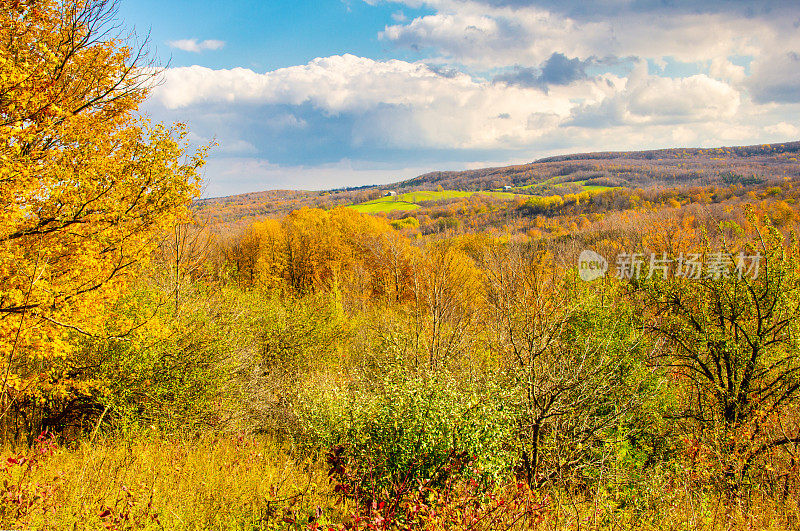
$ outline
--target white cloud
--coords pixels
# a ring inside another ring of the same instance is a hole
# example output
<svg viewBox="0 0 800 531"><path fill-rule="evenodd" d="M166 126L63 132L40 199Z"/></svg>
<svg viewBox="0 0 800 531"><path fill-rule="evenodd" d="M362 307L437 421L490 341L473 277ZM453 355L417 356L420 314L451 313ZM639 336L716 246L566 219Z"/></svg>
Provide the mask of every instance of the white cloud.
<svg viewBox="0 0 800 531"><path fill-rule="evenodd" d="M665 16L659 13L633 13L618 17L601 17L579 20L537 7L492 7L476 2L435 2L439 9L435 14L416 18L407 23L387 26L380 36L400 46L417 50L432 50L432 55L437 58L487 68L516 64L538 65L554 52L560 52L572 57L638 56L657 60L664 57L690 62L726 58L734 54L747 55L780 41L776 28L761 19L747 19L730 14L680 14Z"/></svg>
<svg viewBox="0 0 800 531"><path fill-rule="evenodd" d="M263 159L253 158L217 158L210 159L205 170L207 176L203 197L218 197L238 193L242 193L274 189L292 189L323 190L341 187L391 183L415 177L438 168L434 166L417 166L398 168L386 165L345 159L331 163L318 165L285 165L275 164Z"/></svg>
<svg viewBox="0 0 800 531"><path fill-rule="evenodd" d="M761 103L775 102L780 103L800 103L800 53L790 51L785 53L778 53L761 56L753 62L753 74L746 82L755 100Z"/></svg>
<svg viewBox="0 0 800 531"><path fill-rule="evenodd" d="M447 12L416 18L408 23L388 26L381 32L380 37L399 46L419 50L431 49L435 58L445 61L453 61L483 67L504 66L517 63L528 64L538 64L551 55L553 51L569 52L568 55L591 55L589 48L572 46L564 47L565 36L574 32L574 24L567 20L539 11L528 10L519 18L494 15L476 11L466 10L455 12Z"/></svg>
<svg viewBox="0 0 800 531"><path fill-rule="evenodd" d="M698 121L728 119L734 117L740 104L740 94L729 85L702 74L677 79L645 75L640 75L636 71L629 80L625 90L621 96L627 100L627 109L630 119L635 122L640 120L645 122L657 120L680 121Z"/></svg>
<svg viewBox="0 0 800 531"><path fill-rule="evenodd" d="M765 131L771 134L776 135L785 139L797 140L800 136L800 128L784 121L783 121L773 125L765 127Z"/></svg>
<svg viewBox="0 0 800 531"><path fill-rule="evenodd" d="M624 88L598 103L585 105L575 109L571 123L578 126L593 127L606 127L618 125L683 124L702 122L722 122L735 118L741 103L741 94L729 84L703 74L695 75L684 78L671 78L649 75L646 63L640 62L634 69L624 84Z"/></svg>
<svg viewBox="0 0 800 531"><path fill-rule="evenodd" d="M744 81L746 77L746 70L743 66L737 65L725 58L718 57L711 60L709 66L709 75L717 79L738 84Z"/></svg>
<svg viewBox="0 0 800 531"><path fill-rule="evenodd" d="M439 74L424 64L394 60L380 61L346 55L315 59L307 64L261 73L246 69L215 70L198 66L175 68L166 71L166 82L154 90L152 101L166 107L171 119L187 120L223 131L205 133L242 152L252 152L251 144L261 153L268 134L271 142L285 138L283 131L291 134L292 142L329 143L332 151L346 155L354 150L363 154L378 150L501 150L505 152L568 149L631 149L668 146L673 143L710 145L737 140L760 142L766 127L787 119L778 112L766 113L750 102L735 85L703 74L675 79L648 73L647 63L641 60L626 78L609 74L543 90L487 81L461 73ZM336 120L336 138L322 138L317 125ZM247 145L240 143L242 131L229 124L249 124ZM183 116L210 117L193 120Z"/></svg>
<svg viewBox="0 0 800 531"><path fill-rule="evenodd" d="M348 111L355 112L370 109L380 104L406 105L423 104L437 97L437 88L445 87L468 86L473 82L464 73L450 79L439 76L424 64L393 60L382 62L347 54L315 59L306 65L283 68L262 74L243 68L216 70L198 66L167 69L165 85L156 89L155 94L167 107L176 108L207 102L239 103L248 102L298 105L308 102L331 113Z"/></svg>
<svg viewBox="0 0 800 531"><path fill-rule="evenodd" d="M752 7L743 0L698 3L687 0L611 0L564 3L557 0L402 0L395 2L432 13L412 19L394 6L391 23L379 34L384 41L406 49L419 60L375 60L348 54L314 59L308 63L261 73L245 68L217 70L196 66L167 69L164 84L153 89L150 107L159 117L188 122L201 138L218 138L221 145L207 167L212 179L209 195L274 188L318 188L395 181L430 170L488 166L568 152L741 144L782 141L800 136L800 36L795 26L798 10L786 4L791 13ZM222 41L188 39L169 43L175 48L196 53L223 47ZM577 75L554 77L543 69L553 57L561 57L562 67L575 66ZM383 0L363 0L373 5Z"/></svg>
<svg viewBox="0 0 800 531"><path fill-rule="evenodd" d="M225 42L220 40L207 40L199 41L196 39L183 39L179 40L171 41L167 43L170 47L178 49L183 51L195 53L200 53L207 50L219 50L225 46Z"/></svg>
<svg viewBox="0 0 800 531"><path fill-rule="evenodd" d="M153 98L169 109L218 104L235 105L282 105L297 106L309 104L315 109L328 115L348 114L354 119L353 142L357 145L384 145L394 147L489 148L518 145L543 134L541 130L532 130L529 126L529 115L540 113L566 118L574 105L574 98L595 100L608 91L604 82L588 81L545 93L539 90L476 80L465 74L439 75L426 65L395 60L383 62L347 55L315 59L306 65L281 69L261 74L248 69L215 70L198 66L175 68L165 71L166 82L154 90ZM304 126L292 116L287 125ZM498 115L508 115L508 119L496 120Z"/></svg>

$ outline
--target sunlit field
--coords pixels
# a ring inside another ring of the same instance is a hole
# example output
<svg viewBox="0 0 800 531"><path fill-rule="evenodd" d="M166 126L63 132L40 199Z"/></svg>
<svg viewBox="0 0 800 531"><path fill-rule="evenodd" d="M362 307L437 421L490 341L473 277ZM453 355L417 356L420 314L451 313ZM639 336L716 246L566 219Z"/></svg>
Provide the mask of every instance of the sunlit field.
<svg viewBox="0 0 800 531"><path fill-rule="evenodd" d="M390 212L398 210L403 211L412 211L420 208L419 202L439 202L450 199L456 199L470 197L476 194L484 195L490 198L510 200L514 198L516 194L505 192L494 192L490 191L474 192L449 191L422 191L403 193L392 196L388 196L358 204L352 206L353 209L361 213L370 214L385 212Z"/></svg>

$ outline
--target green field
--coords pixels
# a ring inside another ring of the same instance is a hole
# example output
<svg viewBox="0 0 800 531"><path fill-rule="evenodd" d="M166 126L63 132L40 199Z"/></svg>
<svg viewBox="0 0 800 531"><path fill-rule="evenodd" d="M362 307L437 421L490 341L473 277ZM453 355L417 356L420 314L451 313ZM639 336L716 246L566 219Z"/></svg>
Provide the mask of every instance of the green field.
<svg viewBox="0 0 800 531"><path fill-rule="evenodd" d="M562 187L568 184L577 184L581 185L584 191L604 191L612 189L614 187L598 185L587 185L585 179L584 181L564 182L566 183L553 184L553 187L557 188ZM541 184L548 184L556 178L553 178L541 183L535 183L521 186L513 188L516 190L522 190L531 188L537 186Z"/></svg>
<svg viewBox="0 0 800 531"><path fill-rule="evenodd" d="M583 184L583 190L586 191L592 192L593 191L601 191L599 192L610 190L619 187L614 187L598 185L587 185Z"/></svg>
<svg viewBox="0 0 800 531"><path fill-rule="evenodd" d="M513 199L516 194L507 192L474 192L454 191L419 191L400 194L396 196L384 197L356 205L351 205L350 207L362 213L373 214L400 210L405 211L411 211L420 208L418 203L426 201L441 201L454 198L460 198L469 197L477 193L482 194L501 199Z"/></svg>

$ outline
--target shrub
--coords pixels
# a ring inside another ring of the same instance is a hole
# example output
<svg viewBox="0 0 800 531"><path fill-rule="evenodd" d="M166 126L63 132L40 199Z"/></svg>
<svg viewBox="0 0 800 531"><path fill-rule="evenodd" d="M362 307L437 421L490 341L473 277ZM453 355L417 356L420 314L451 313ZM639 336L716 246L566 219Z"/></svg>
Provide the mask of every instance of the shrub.
<svg viewBox="0 0 800 531"><path fill-rule="evenodd" d="M218 406L229 369L229 360L235 341L230 342L230 319L224 315L225 305L207 294L201 294L190 303L192 311L184 314L164 305L160 294L156 290L145 287L133 293L114 310L115 318L138 322L127 336L112 338L82 338L75 361L85 366L81 376L96 385L95 397L105 420L109 420L117 427L129 428L155 426L169 430L183 427L194 428L216 424L219 418Z"/></svg>
<svg viewBox="0 0 800 531"><path fill-rule="evenodd" d="M407 476L391 484L382 492L362 491L358 477L362 473L356 464L354 474L351 468L354 462L348 459L343 447L337 446L326 455L330 466L329 477L335 484L334 491L340 494L342 503L350 513L346 523L336 529L373 530L406 529L449 530L488 530L532 527L543 521L550 511L548 496L535 496L525 483L513 483L481 485L469 476L480 476L479 472L465 453L452 453L429 478L413 481Z"/></svg>
<svg viewBox="0 0 800 531"><path fill-rule="evenodd" d="M365 385L334 383L326 387L310 387L305 394L306 405L301 412L301 421L305 431L304 444L317 448L328 448L341 444L352 458L353 472L364 491L380 491L391 484L432 478L437 470L455 453L465 452L474 458L484 477L499 476L510 467L510 456L504 444L511 425L500 399L500 392L490 389L481 391L479 386L457 381L449 374L441 371L427 374L407 374L393 368L371 390Z"/></svg>

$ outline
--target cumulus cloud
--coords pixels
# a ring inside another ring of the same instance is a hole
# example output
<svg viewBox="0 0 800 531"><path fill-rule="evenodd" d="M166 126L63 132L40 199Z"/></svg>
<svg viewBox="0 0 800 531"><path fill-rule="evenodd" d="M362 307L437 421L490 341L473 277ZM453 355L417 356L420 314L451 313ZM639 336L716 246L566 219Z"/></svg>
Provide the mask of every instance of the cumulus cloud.
<svg viewBox="0 0 800 531"><path fill-rule="evenodd" d="M800 40L798 33L792 24L798 16L792 17L790 3L775 2L771 7L753 7L737 0L714 3L611 0L599 2L431 0L424 3L437 10L434 14L418 17L406 23L387 26L380 36L398 46L420 51L430 51L438 57L479 67L494 68L517 64L531 67L540 64L555 52L583 59L591 57L632 56L655 59L666 57L685 62L720 60L734 56L754 56L767 49L782 49ZM419 5L417 1L407 0L409 5Z"/></svg>
<svg viewBox="0 0 800 531"><path fill-rule="evenodd" d="M650 74L646 62L639 62L627 78L608 74L590 77L571 58L553 56L534 75L535 83L499 83L477 78L455 70L443 75L425 64L395 60L381 61L348 55L315 59L307 64L261 73L246 69L215 70L199 66L172 68L166 72L166 82L153 91L153 100L180 120L182 114L192 114L201 127L216 128L236 141L245 140L260 150L269 149L273 155L278 149L272 143L290 151L321 159L334 153L371 153L383 157L406 150L522 150L543 144L552 145L602 134L603 128L703 125L705 131L732 132L743 100L739 91L729 83L701 74L680 78L668 78ZM617 134L613 139L630 147L637 147L633 128L629 141ZM545 80L551 82L546 93L538 87ZM242 130L256 139L242 137ZM318 145L328 141L330 150ZM685 129L681 138L689 138Z"/></svg>
<svg viewBox="0 0 800 531"><path fill-rule="evenodd" d="M765 131L771 134L776 135L784 139L788 139L795 140L800 138L800 128L784 121L783 121L773 125L765 127Z"/></svg>
<svg viewBox="0 0 800 531"><path fill-rule="evenodd" d="M671 0L667 3L663 0L609 0L593 2L572 2L561 0L479 0L479 3L495 7L525 7L536 6L565 14L577 18L595 18L599 16L617 16L634 13L655 13L672 15L689 13L694 14L733 12L745 17L751 18L762 15L767 16L773 15L787 3L780 0L765 0L755 3L750 0Z"/></svg>
<svg viewBox="0 0 800 531"><path fill-rule="evenodd" d="M596 104L584 104L574 110L570 125L585 127L608 127L618 125L676 124L706 121L717 122L732 119L738 111L741 101L741 97L738 91L726 83L701 74L683 78L669 78L649 75L646 63L639 63L625 82L623 89Z"/></svg>
<svg viewBox="0 0 800 531"><path fill-rule="evenodd" d="M353 125L352 140L359 145L380 145L397 147L430 146L445 148L488 148L523 143L532 137L527 125L529 114L548 111L567 118L573 105L571 100L577 97L593 99L602 95L593 81L546 94L526 87L488 83L456 71L443 75L425 64L394 60L382 62L350 55L317 58L305 65L280 69L262 74L246 69L217 70L196 66L169 69L165 74L166 82L154 90L154 99L168 109L218 105L237 106L308 106L328 116L347 115ZM501 115L508 116L500 124L495 118Z"/></svg>
<svg viewBox="0 0 800 531"><path fill-rule="evenodd" d="M495 76L494 81L514 85L519 85L529 87L540 87L546 90L549 85L567 85L579 80L587 78L586 68L593 62L589 60L582 61L576 58L567 58L564 54L556 52L539 68L528 68L517 65L512 71Z"/></svg>
<svg viewBox="0 0 800 531"><path fill-rule="evenodd" d="M435 56L443 60L451 60L466 64L491 67L512 64L538 64L544 61L556 50L564 51L573 56L581 55L585 57L592 54L588 47L568 45L564 42L564 36L573 33L574 25L571 21L542 12L529 10L515 15L491 12L485 13L472 8L461 11L443 12L416 18L409 22L386 27L379 37L398 46L417 51L432 50Z"/></svg>
<svg viewBox="0 0 800 531"><path fill-rule="evenodd" d="M795 103L800 102L800 54L790 51L785 53L766 56L758 58L753 65L753 73L747 84L755 100L761 103L775 102L780 103Z"/></svg>
<svg viewBox="0 0 800 531"><path fill-rule="evenodd" d="M296 186L317 187L396 180L432 169L463 167L489 160L495 164L566 152L725 145L781 141L800 135L800 61L799 8L779 1L754 4L740 0L605 0L598 2L543 0L400 0L410 8L424 7L426 14L414 18L397 9L379 38L402 49L409 60L378 60L346 54L314 59L306 64L264 72L244 68L216 69L194 66L167 69L164 83L153 90L150 110L160 119L189 121L194 132L221 140L225 164L212 160L208 171L236 184L237 191ZM170 44L194 52L214 48L194 39ZM390 167L417 168L404 174L393 174Z"/></svg>
<svg viewBox="0 0 800 531"><path fill-rule="evenodd" d="M602 2L576 2L549 0L425 0L435 13L386 27L380 37L401 47L412 49L444 63L463 63L475 70L495 72L494 82L528 88L573 83L604 71L620 72L611 63L649 62L663 66L659 76L644 77L632 71L626 91L602 101L585 101L573 111L570 123L577 124L655 123L708 120L729 120L741 112L743 100L760 104L800 102L800 31L800 10L793 2L767 1L756 4L742 0L693 1L685 0L606 0ZM408 5L420 6L419 0L405 0ZM699 70L696 76L684 73ZM681 102L683 96L694 99Z"/></svg>
<svg viewBox="0 0 800 531"><path fill-rule="evenodd" d="M299 105L306 102L332 113L368 110L380 104L407 105L422 104L440 96L442 86L467 88L472 82L470 77L461 73L443 76L424 64L393 60L382 62L347 54L340 56L318 58L305 65L283 68L262 74L243 68L216 70L198 66L176 68L166 71L166 83L156 89L155 96L170 108L213 102L239 103L250 102Z"/></svg>
<svg viewBox="0 0 800 531"><path fill-rule="evenodd" d="M225 42L220 40L207 40L199 41L196 39L182 39L180 40L169 41L167 44L171 47L187 52L196 53L200 53L207 50L219 50L225 46Z"/></svg>
<svg viewBox="0 0 800 531"><path fill-rule="evenodd" d="M712 60L709 64L709 75L712 77L734 83L740 83L744 81L746 77L746 70L743 66L735 64L728 59L719 57Z"/></svg>

